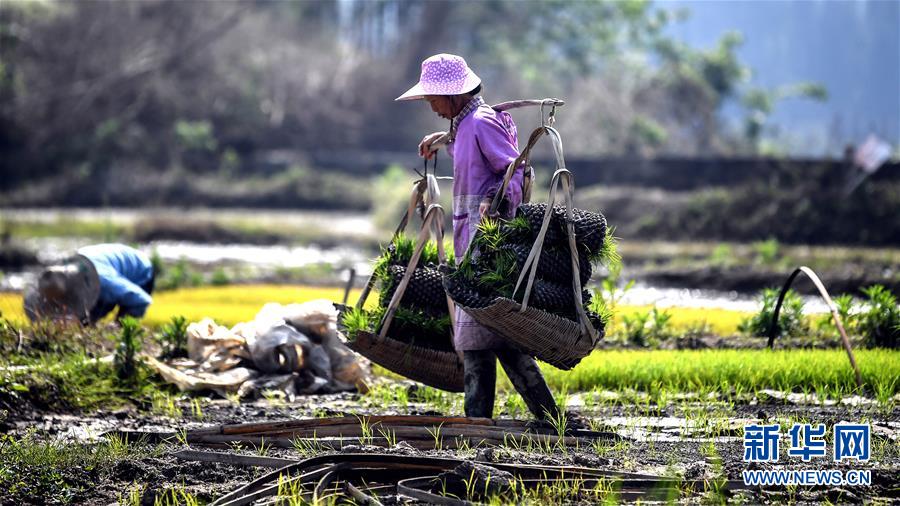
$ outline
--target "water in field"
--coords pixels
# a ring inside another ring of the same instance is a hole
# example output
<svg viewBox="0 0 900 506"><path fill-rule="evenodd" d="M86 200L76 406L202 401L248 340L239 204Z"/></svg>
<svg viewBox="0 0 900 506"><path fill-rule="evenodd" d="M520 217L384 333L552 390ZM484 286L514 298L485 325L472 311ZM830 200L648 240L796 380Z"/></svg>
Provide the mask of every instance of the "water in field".
<svg viewBox="0 0 900 506"><path fill-rule="evenodd" d="M235 279L278 281L280 273L326 265L332 273L331 278L336 285L345 282L351 268L362 278L371 272L370 262L377 253L372 245L388 233L377 230L370 215L363 213L288 210L216 209L2 209L3 221L10 223L26 223L36 227L51 225L61 226L71 223L120 230L127 229L146 220L171 220L198 223L215 223L226 226L253 227L263 230L287 232L287 238L298 237L296 241L270 245L244 244L218 244L178 241L154 241L136 246L148 254L156 254L168 265L183 260L196 269L209 272L216 268L223 267L241 272ZM632 305L655 305L659 307L686 307L754 311L758 310L758 294L682 288L665 288L639 282L624 294L621 303ZM37 235L17 239L34 252L43 264L64 258L81 246L102 241L96 237L45 237ZM20 290L35 272L7 272L0 276L0 290ZM806 312L824 312L828 309L818 297L806 297ZM127 238L111 237L107 239L128 242Z"/></svg>
<svg viewBox="0 0 900 506"><path fill-rule="evenodd" d="M0 212L5 220L11 221L52 224L63 221L85 223L108 223L114 225L131 225L147 219L171 219L201 221L254 223L261 226L276 225L287 227L305 227L318 228L327 227L330 232L339 233L351 233L368 235L376 233L371 218L367 213L302 210L277 210L233 208L229 209L208 209L146 208L140 209L118 208L97 209L77 208L72 209L64 208L17 209L3 208Z"/></svg>
<svg viewBox="0 0 900 506"><path fill-rule="evenodd" d="M683 288L666 288L656 287L641 283L637 283L634 287L624 293L620 303L628 305L655 305L660 308L681 307L720 309L749 312L758 311L760 304L758 294L749 294L745 293ZM805 303L804 308L804 313L822 313L830 311L827 306L819 296L801 296Z"/></svg>

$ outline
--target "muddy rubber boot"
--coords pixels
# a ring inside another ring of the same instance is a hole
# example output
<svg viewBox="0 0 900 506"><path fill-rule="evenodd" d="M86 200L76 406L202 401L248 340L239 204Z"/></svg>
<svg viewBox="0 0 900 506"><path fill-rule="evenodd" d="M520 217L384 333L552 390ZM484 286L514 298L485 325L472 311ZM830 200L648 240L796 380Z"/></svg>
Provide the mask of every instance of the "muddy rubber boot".
<svg viewBox="0 0 900 506"><path fill-rule="evenodd" d="M464 409L467 417L477 417L492 418L495 397L496 377L496 356L492 350L479 350L477 351L463 351L464 369L464 388L465 394Z"/></svg>
<svg viewBox="0 0 900 506"><path fill-rule="evenodd" d="M522 397L529 409L539 421L546 419L548 415L552 417L558 416L559 411L551 392L539 369L535 359L517 350L509 349L495 350L496 355L515 389Z"/></svg>

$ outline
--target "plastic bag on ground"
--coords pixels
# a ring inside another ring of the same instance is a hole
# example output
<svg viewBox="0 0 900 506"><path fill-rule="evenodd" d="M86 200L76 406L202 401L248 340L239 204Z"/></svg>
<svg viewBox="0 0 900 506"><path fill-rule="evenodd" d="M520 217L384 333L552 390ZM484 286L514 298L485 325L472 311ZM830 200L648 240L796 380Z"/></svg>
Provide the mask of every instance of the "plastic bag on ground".
<svg viewBox="0 0 900 506"><path fill-rule="evenodd" d="M272 302L263 306L252 321L240 323L230 329L219 325L209 318L190 324L187 329L188 359L177 359L164 363L154 359L147 360L164 378L182 390L213 390L224 396L237 393L242 397L256 397L266 390L281 392L290 398L297 394L313 394L352 390L367 391L367 362L344 345L337 330L338 311L330 301L319 300L300 304L283 305Z"/></svg>
<svg viewBox="0 0 900 506"><path fill-rule="evenodd" d="M283 323L272 327L265 333L258 336L249 347L250 355L257 369L265 373L288 373L298 371L304 367L304 350L308 350L312 345L309 339L294 328Z"/></svg>

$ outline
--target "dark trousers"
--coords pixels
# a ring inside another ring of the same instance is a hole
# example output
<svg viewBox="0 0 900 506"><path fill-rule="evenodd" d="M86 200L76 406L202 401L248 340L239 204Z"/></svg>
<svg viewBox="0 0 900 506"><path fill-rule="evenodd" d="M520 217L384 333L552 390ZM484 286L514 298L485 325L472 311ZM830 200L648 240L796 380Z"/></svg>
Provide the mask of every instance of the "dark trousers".
<svg viewBox="0 0 900 506"><path fill-rule="evenodd" d="M560 413L549 388L533 358L519 351L512 349L498 349L494 350L463 351L464 366L465 410L466 416L492 418L496 384L496 364L498 359L517 392L522 396L527 406L537 419L545 419L548 415L555 418Z"/></svg>

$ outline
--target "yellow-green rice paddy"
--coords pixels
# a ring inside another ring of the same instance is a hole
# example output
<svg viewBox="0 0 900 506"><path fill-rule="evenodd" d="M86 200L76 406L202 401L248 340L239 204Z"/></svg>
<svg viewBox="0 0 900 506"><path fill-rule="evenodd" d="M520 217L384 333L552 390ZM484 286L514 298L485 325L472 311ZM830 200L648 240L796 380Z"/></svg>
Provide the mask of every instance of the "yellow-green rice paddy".
<svg viewBox="0 0 900 506"><path fill-rule="evenodd" d="M594 352L571 371L562 371L543 365L548 381L554 388L576 392L598 388L616 390L627 388L644 391L663 389L671 391L715 391L731 390L751 392L763 389L823 391L829 394L854 391L855 383L845 352L839 349L821 350L808 349L762 350L709 349L705 350L604 350ZM192 322L209 316L225 325L251 320L262 306L268 302L291 303L319 299L342 300L343 288L278 285L233 285L222 287L188 288L154 294L154 302L143 321L149 326L156 327L180 314ZM878 350L857 350L856 355L867 391L893 395L900 391L900 351ZM735 334L738 322L747 314L733 311L685 308L669 309L674 329L685 328L705 322L711 330L721 335ZM18 323L25 321L20 294L0 293L0 311L4 317ZM623 314L647 309L633 306L620 306L616 313ZM352 290L350 302L356 301L360 291Z"/></svg>

